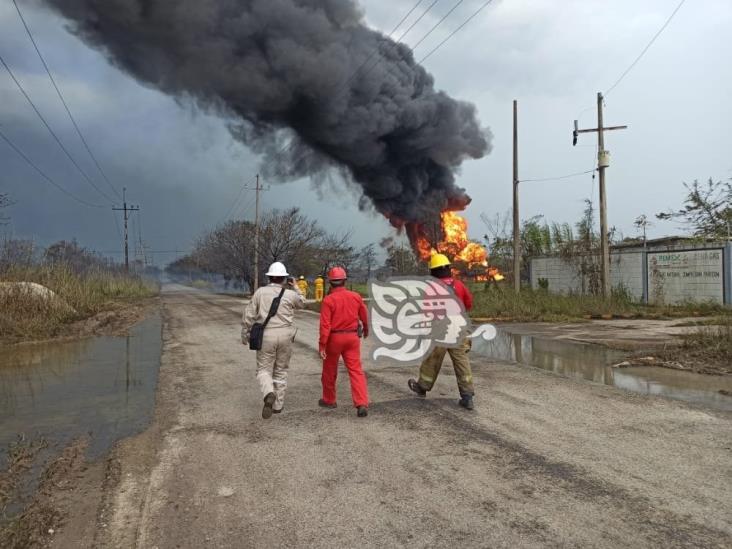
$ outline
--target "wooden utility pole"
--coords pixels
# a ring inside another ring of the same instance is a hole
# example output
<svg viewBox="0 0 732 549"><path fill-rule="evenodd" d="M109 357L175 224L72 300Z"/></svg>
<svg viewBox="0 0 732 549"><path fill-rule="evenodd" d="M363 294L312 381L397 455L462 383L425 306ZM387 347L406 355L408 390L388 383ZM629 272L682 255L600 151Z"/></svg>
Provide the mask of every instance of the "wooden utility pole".
<svg viewBox="0 0 732 549"><path fill-rule="evenodd" d="M517 116L517 100L513 100L513 105L513 259L514 281L514 288L516 293L520 293L520 286L521 282L520 277L520 232L519 209L519 198L518 187L519 183L518 174L518 139Z"/></svg>
<svg viewBox="0 0 732 549"><path fill-rule="evenodd" d="M114 211L124 211L124 249L125 267L125 271L129 273L129 255L128 232L128 221L130 213L140 210L139 206L127 206L126 199L126 186L123 189L123 208L113 208Z"/></svg>
<svg viewBox="0 0 732 549"><path fill-rule="evenodd" d="M604 131L625 129L629 126L624 125L620 126L604 127L603 114L603 98L602 93L598 92L597 97L597 106L598 124L596 128L578 129L578 120L574 120L573 145L577 144L578 133L598 132L598 156L600 215L601 249L601 277L603 296L610 299L611 293L609 247L609 236L607 222L606 187L605 170L609 165L609 154L604 147Z"/></svg>

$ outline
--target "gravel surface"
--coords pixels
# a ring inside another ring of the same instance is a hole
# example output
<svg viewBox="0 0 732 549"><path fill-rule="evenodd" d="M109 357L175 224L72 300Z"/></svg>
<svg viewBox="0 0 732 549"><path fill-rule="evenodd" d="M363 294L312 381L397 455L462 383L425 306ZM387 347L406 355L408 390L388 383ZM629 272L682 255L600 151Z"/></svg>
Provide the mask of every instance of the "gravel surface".
<svg viewBox="0 0 732 549"><path fill-rule="evenodd" d="M262 402L254 375L254 354L238 342L242 300L171 285L164 288L164 348L155 421L149 430L120 444L112 458L118 481L106 487L104 510L93 545L103 547L400 547L732 547L732 416L661 398L639 396L605 386L562 378L539 370L483 361L475 361L476 411L468 412L457 406L457 390L451 367L447 363L434 390L425 401L413 398L405 384L415 369L365 362L372 402L369 418L358 419L351 405L346 372L339 375L339 408L320 410L320 364L316 354L317 314L302 312L284 412L266 421L260 418Z"/></svg>

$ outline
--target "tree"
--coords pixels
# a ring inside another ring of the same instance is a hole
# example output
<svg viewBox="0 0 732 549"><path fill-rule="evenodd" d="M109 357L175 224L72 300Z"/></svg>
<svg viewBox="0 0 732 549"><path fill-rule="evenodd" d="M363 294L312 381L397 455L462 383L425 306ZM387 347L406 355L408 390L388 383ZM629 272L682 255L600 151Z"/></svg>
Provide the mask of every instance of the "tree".
<svg viewBox="0 0 732 549"><path fill-rule="evenodd" d="M325 233L319 226L315 220L311 220L301 213L297 207L286 210L273 210L265 214L261 220L259 242L260 274L261 280L268 265L276 261L284 262L291 272L310 271L313 267L315 249L319 240L325 237ZM314 261L320 262L320 258Z"/></svg>
<svg viewBox="0 0 732 549"><path fill-rule="evenodd" d="M675 211L661 212L655 215L658 219L676 221L688 226L695 236L709 238L724 238L729 237L732 223L732 183L719 181L715 182L710 177L706 184L702 184L696 179L691 185L683 183L688 192L682 209Z"/></svg>
<svg viewBox="0 0 732 549"><path fill-rule="evenodd" d="M312 257L316 267L316 272L321 273L325 273L330 267L338 265L344 267L348 272L359 257L354 248L350 243L351 235L350 231L342 234L324 234L314 242L311 248Z"/></svg>
<svg viewBox="0 0 732 549"><path fill-rule="evenodd" d="M400 244L389 242L387 249L387 255L386 266L390 268L393 275L403 275L426 274L426 268L424 263L419 261L411 248Z"/></svg>
<svg viewBox="0 0 732 549"><path fill-rule="evenodd" d="M75 238L70 241L62 240L50 245L46 250L43 258L45 262L55 265L63 264L78 273L85 272L97 268L105 268L109 267L108 263L102 256L79 245Z"/></svg>
<svg viewBox="0 0 732 549"><path fill-rule="evenodd" d="M370 279L372 271L377 262L377 258L374 244L369 244L361 249L359 253L360 267L366 271L366 280Z"/></svg>
<svg viewBox="0 0 732 549"><path fill-rule="evenodd" d="M226 287L232 280L238 288L246 283L250 288L253 284L254 274L253 264L254 248L254 224L247 221L230 221L210 232L205 234L198 239L190 258L192 262L183 262L179 265L189 274L200 271L210 274L219 274L223 276Z"/></svg>

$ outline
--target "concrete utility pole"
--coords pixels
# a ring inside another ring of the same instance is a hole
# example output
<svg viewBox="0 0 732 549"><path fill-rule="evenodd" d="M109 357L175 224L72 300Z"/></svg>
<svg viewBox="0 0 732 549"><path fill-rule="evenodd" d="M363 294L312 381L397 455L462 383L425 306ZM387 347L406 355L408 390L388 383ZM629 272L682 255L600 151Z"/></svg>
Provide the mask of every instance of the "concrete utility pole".
<svg viewBox="0 0 732 549"><path fill-rule="evenodd" d="M514 281L514 288L516 293L520 293L520 232L519 209L519 200L518 187L519 183L518 176L518 139L517 116L517 100L513 100L513 105L513 259Z"/></svg>
<svg viewBox="0 0 732 549"><path fill-rule="evenodd" d="M113 208L113 211L124 211L124 247L125 267L125 271L129 273L129 256L128 233L128 221L130 213L140 210L139 206L127 206L126 199L126 186L123 189L123 208Z"/></svg>
<svg viewBox="0 0 732 549"><path fill-rule="evenodd" d="M260 177L258 173L256 176L255 195L255 233L254 268L254 285L253 292L259 287L259 234L260 200L260 196L259 198L260 191L266 190L260 184Z"/></svg>
<svg viewBox="0 0 732 549"><path fill-rule="evenodd" d="M604 131L625 129L629 126L624 125L620 126L604 127L603 116L603 95L598 91L597 101L598 126L594 128L578 129L578 120L574 120L573 145L576 145L579 133L598 132L598 162L599 180L600 220L601 242L601 259L602 265L601 276L603 295L606 299L611 297L609 247L606 199L606 191L605 170L609 165L609 152L604 149Z"/></svg>

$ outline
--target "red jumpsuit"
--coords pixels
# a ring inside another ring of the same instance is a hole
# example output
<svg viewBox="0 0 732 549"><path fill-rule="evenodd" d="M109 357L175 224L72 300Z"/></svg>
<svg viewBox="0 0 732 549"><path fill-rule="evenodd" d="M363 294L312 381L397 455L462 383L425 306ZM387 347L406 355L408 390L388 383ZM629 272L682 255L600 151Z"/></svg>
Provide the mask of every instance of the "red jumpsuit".
<svg viewBox="0 0 732 549"><path fill-rule="evenodd" d="M365 305L360 295L343 287L333 287L331 291L324 299L321 306L320 323L319 350L326 353L321 379L323 390L322 400L328 404L334 404L336 400L336 383L339 358L342 356L349 374L353 404L357 407L368 406L368 392L366 378L362 370L358 329L359 319L362 325L364 337L368 336L367 311Z"/></svg>

